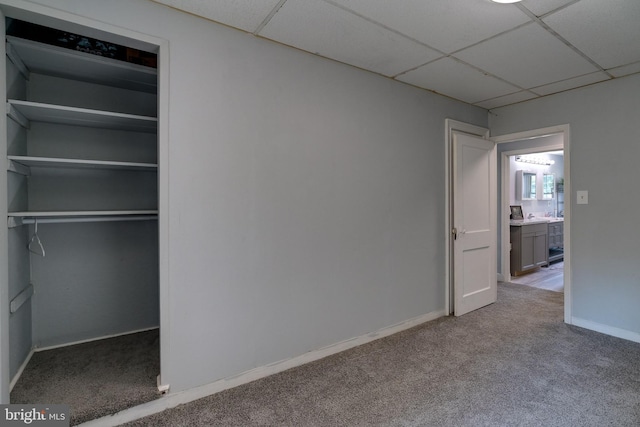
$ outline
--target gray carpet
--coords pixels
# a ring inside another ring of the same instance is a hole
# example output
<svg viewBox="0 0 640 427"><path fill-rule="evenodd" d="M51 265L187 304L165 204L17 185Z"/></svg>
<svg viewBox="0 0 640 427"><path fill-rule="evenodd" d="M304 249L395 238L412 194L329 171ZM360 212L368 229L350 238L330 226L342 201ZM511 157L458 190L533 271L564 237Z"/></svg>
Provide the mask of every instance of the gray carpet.
<svg viewBox="0 0 640 427"><path fill-rule="evenodd" d="M159 363L159 330L149 331L34 353L29 363L11 393L11 403L28 403L69 404L71 411L71 425L108 415L159 398L155 380L160 370Z"/></svg>
<svg viewBox="0 0 640 427"><path fill-rule="evenodd" d="M130 426L482 426L640 426L640 344L619 339L563 324L563 294L509 283L499 285L498 303L457 318L443 318L345 352L133 422Z"/></svg>

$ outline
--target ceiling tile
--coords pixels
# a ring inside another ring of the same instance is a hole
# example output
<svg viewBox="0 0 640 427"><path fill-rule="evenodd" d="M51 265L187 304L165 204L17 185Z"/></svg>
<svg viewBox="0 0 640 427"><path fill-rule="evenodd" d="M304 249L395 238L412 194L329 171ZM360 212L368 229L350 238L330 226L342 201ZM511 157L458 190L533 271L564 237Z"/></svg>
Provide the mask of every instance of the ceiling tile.
<svg viewBox="0 0 640 427"><path fill-rule="evenodd" d="M401 72L437 58L441 55L435 51L334 6L318 0L288 0L259 34L259 35L323 56L388 76L393 76Z"/></svg>
<svg viewBox="0 0 640 427"><path fill-rule="evenodd" d="M541 16L554 10L576 0L524 0L520 3L537 16Z"/></svg>
<svg viewBox="0 0 640 427"><path fill-rule="evenodd" d="M464 61L524 88L534 87L597 71L597 68L537 24L530 24L492 39L455 54L459 58Z"/></svg>
<svg viewBox="0 0 640 427"><path fill-rule="evenodd" d="M605 69L628 64L640 60L640 0L582 0L545 18L544 22L559 34Z"/></svg>
<svg viewBox="0 0 640 427"><path fill-rule="evenodd" d="M487 109L491 109L524 101L532 99L538 97L538 96L528 91L522 91L503 96L476 103L474 105Z"/></svg>
<svg viewBox="0 0 640 427"><path fill-rule="evenodd" d="M465 0L404 0L400 1L378 0L326 0L332 3L345 7L359 14L421 42L447 53L455 51L478 42L529 21L528 17L514 5L497 4L486 0L473 1Z"/></svg>
<svg viewBox="0 0 640 427"><path fill-rule="evenodd" d="M532 91L541 95L547 95L588 85L610 79L608 75L603 72L597 72L577 77L530 89Z"/></svg>
<svg viewBox="0 0 640 427"><path fill-rule="evenodd" d="M432 90L445 95L467 102L472 103L518 91L519 89L464 64L451 58L443 58L400 76L396 79L401 81Z"/></svg>
<svg viewBox="0 0 640 427"><path fill-rule="evenodd" d="M640 61L635 63L607 70L607 72L616 77L621 77L632 74L640 72Z"/></svg>
<svg viewBox="0 0 640 427"><path fill-rule="evenodd" d="M279 0L218 0L214 1L206 0L154 0L154 1L182 10L234 27L253 33L279 2Z"/></svg>

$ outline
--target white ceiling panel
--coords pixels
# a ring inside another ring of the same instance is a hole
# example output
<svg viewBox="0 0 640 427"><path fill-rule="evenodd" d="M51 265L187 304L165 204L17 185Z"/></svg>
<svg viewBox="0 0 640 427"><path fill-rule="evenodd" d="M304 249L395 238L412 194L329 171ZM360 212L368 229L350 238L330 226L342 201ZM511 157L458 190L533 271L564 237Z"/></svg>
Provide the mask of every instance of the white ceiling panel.
<svg viewBox="0 0 640 427"><path fill-rule="evenodd" d="M534 87L597 71L597 68L537 24L530 24L516 30L492 39L458 53L454 56L524 88Z"/></svg>
<svg viewBox="0 0 640 427"><path fill-rule="evenodd" d="M484 101L477 103L474 105L487 109L491 109L506 105L524 101L532 99L538 96L528 91L522 91L518 92Z"/></svg>
<svg viewBox="0 0 640 427"><path fill-rule="evenodd" d="M571 3L576 0L522 0L521 4L526 7L529 11L533 12L537 16L541 16L567 4Z"/></svg>
<svg viewBox="0 0 640 427"><path fill-rule="evenodd" d="M640 0L582 0L547 17L543 20L559 34L605 69L628 64L640 60Z"/></svg>
<svg viewBox="0 0 640 427"><path fill-rule="evenodd" d="M179 9L231 26L250 32L254 32L271 11L278 4L279 0L217 0L213 1L209 0L154 0L154 1Z"/></svg>
<svg viewBox="0 0 640 427"><path fill-rule="evenodd" d="M404 0L400 1L378 0L326 0L329 2L340 5L381 24L444 52L449 53L478 42L527 22L529 18L514 5L497 4L487 0Z"/></svg>
<svg viewBox="0 0 640 427"><path fill-rule="evenodd" d="M531 91L541 95L547 95L595 83L611 79L605 72L597 72L589 74L542 86L530 89Z"/></svg>
<svg viewBox="0 0 640 427"><path fill-rule="evenodd" d="M494 78L451 58L443 58L400 76L397 79L417 86L430 89L467 102L473 103L518 91L518 88Z"/></svg>
<svg viewBox="0 0 640 427"><path fill-rule="evenodd" d="M439 53L422 45L387 30L355 15L348 13L337 7L318 0L288 0L259 34L261 35L298 48L388 76L393 76L401 72L440 57Z"/></svg>
<svg viewBox="0 0 640 427"><path fill-rule="evenodd" d="M493 108L521 101L640 72L640 0L524 0L517 4L497 4L487 0L153 0L160 3L297 48L421 87L486 108ZM543 18L544 24L531 15Z"/></svg>

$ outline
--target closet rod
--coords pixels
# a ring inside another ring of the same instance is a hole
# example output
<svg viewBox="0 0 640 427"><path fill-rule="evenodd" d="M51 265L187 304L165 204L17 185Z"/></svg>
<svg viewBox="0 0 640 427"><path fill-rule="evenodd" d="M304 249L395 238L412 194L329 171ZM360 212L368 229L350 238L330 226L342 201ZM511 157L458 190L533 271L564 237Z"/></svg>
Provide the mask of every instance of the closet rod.
<svg viewBox="0 0 640 427"><path fill-rule="evenodd" d="M124 216L108 217L104 216L65 218L38 218L38 224L51 223L73 223L96 222L105 222L128 221L156 220L158 219L157 215L143 215L139 216ZM22 219L14 217L10 217L8 227L12 228L24 225L34 224L36 219L30 218L26 218Z"/></svg>

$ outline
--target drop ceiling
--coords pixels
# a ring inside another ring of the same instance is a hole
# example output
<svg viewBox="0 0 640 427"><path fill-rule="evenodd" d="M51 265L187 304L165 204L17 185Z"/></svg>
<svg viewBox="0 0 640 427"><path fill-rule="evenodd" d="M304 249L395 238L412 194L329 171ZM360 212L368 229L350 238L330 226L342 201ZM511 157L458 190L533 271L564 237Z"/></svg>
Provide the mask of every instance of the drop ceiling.
<svg viewBox="0 0 640 427"><path fill-rule="evenodd" d="M487 0L154 0L159 3L281 43L488 109L495 108L640 72L640 0L526 0L513 4L498 4Z"/></svg>

